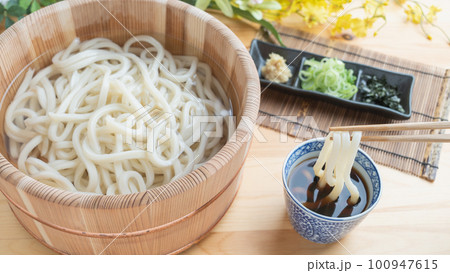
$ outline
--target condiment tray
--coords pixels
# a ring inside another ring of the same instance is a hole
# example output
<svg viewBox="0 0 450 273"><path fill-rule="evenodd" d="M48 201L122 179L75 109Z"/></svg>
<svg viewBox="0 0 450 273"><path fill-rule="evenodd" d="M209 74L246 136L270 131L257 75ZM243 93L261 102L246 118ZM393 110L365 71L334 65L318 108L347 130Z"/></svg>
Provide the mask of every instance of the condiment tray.
<svg viewBox="0 0 450 273"><path fill-rule="evenodd" d="M298 75L302 69L305 60L313 58L319 61L326 57L324 56L290 48L286 48L255 39L251 42L250 53L254 61L260 77L261 85L265 87L269 85L274 88L295 94L325 101L338 105L355 109L378 113L393 119L405 120L411 118L411 101L413 88L415 79L413 75L395 72L357 63L341 60L344 62L346 69L352 69L357 77L356 86L359 87L360 79L365 75L371 75L380 78L386 78L387 84L398 87L398 96L401 100L400 103L405 111L404 113L385 106L363 102L360 100L359 91L350 99L343 99L317 91L301 89L301 81ZM287 83L276 83L265 79L261 74L261 70L269 56L270 53L277 53L286 59L286 63L291 71L293 76L289 79Z"/></svg>

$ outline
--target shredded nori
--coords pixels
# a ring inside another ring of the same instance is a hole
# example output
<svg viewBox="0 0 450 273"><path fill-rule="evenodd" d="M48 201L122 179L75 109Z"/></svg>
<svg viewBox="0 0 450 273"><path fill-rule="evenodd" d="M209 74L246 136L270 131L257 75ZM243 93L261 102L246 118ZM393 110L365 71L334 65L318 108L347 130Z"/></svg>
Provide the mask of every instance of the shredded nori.
<svg viewBox="0 0 450 273"><path fill-rule="evenodd" d="M400 103L402 101L399 97L398 87L394 86L388 84L385 77L380 79L373 75L363 75L360 80L359 89L360 97L361 102L375 104L391 108L391 109L396 110L402 113L406 112Z"/></svg>

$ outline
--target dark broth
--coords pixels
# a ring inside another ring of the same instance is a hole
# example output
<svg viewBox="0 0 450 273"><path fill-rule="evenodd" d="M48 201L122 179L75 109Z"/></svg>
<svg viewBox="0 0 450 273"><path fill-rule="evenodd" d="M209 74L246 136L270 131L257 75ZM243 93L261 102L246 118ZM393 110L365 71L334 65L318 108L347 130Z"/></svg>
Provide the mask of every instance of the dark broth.
<svg viewBox="0 0 450 273"><path fill-rule="evenodd" d="M332 188L327 184L325 188L319 191L317 184L319 178L315 176L313 168L317 158L312 158L302 162L293 168L288 179L288 186L291 192L297 200L310 210L326 216L335 217L347 217L359 214L367 208L368 193L366 184L356 170L352 167L351 175L351 179L358 189L360 196L357 204L353 205L348 204L350 193L345 185L337 201L325 203L324 198L331 192Z"/></svg>

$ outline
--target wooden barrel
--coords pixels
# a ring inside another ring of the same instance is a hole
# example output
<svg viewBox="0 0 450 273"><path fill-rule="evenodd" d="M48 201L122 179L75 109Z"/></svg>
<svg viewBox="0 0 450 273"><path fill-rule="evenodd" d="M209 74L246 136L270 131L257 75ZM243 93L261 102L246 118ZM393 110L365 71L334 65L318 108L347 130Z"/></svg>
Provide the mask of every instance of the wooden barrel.
<svg viewBox="0 0 450 273"><path fill-rule="evenodd" d="M0 112L0 189L7 199L13 212L28 232L45 245L57 252L71 254L163 254L180 252L201 239L223 216L231 204L238 190L242 169L250 144L252 126L255 122L259 106L260 89L258 75L252 60L243 44L228 28L207 13L176 0L70 0L61 2L38 11L24 18L0 35L0 72L0 90L2 97L2 106ZM214 74L225 88L236 117L236 129L227 143L215 156L199 168L169 184L135 194L108 196L74 193L49 187L20 172L8 157L3 123L6 110L23 78L27 68L39 69L50 64L52 56L69 45L76 36L83 40L99 37L105 37L121 44L134 35L151 35L160 41L172 54L195 55L211 66Z"/></svg>

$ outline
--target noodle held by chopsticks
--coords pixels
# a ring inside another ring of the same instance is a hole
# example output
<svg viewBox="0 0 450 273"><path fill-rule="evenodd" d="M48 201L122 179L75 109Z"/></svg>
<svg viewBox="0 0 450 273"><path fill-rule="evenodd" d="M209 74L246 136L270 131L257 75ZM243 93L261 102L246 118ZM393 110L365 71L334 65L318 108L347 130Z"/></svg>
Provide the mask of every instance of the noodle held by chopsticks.
<svg viewBox="0 0 450 273"><path fill-rule="evenodd" d="M343 190L344 184L350 192L349 204L356 204L359 199L359 192L356 186L352 182L350 177L353 164L360 144L362 133L360 132L353 132L351 139L351 141L349 132L330 132L325 141L325 143L313 168L316 176L319 176L317 187L322 190L326 184L333 188L326 198L325 203L335 202Z"/></svg>

